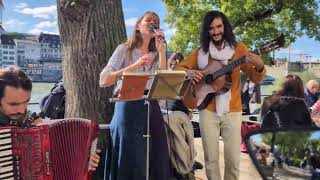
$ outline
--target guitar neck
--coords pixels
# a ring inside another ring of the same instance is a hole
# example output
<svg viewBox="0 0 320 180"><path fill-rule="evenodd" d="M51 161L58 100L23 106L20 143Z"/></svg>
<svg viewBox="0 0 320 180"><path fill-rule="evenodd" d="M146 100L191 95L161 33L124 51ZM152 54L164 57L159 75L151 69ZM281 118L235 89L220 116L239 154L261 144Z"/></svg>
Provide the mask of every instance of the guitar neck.
<svg viewBox="0 0 320 180"><path fill-rule="evenodd" d="M245 57L247 56L243 56L243 57L230 63L217 71L213 74L213 80L217 79L225 74L230 72L237 67L245 63Z"/></svg>
<svg viewBox="0 0 320 180"><path fill-rule="evenodd" d="M206 83L208 84L213 81L217 79L225 74L230 72L237 67L245 63L245 60L246 56L244 56L239 59L235 60L218 70L212 74L210 74L206 75L210 78L206 78ZM283 46L284 46L285 42L284 35L282 35L277 38L267 43L261 47L254 50L254 51L251 52L258 55L260 55L263 53L269 52L273 50L277 49Z"/></svg>
<svg viewBox="0 0 320 180"><path fill-rule="evenodd" d="M247 56L243 56L243 57L237 60L233 61L224 67L217 71L213 74L213 79L216 79L220 77L229 72L230 72L237 67L245 63L245 57ZM260 55L262 50L258 49L256 49L253 51L250 52L258 55Z"/></svg>

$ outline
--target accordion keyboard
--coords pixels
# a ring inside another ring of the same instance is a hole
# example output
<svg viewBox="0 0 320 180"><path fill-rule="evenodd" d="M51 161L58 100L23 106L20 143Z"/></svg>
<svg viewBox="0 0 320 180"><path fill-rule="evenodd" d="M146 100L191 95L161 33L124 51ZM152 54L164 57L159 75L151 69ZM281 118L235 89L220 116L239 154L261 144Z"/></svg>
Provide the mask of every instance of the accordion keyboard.
<svg viewBox="0 0 320 180"><path fill-rule="evenodd" d="M0 129L0 179L3 180L9 180L14 179L14 169L13 164L12 145L12 138L11 140L12 133L10 128L6 129Z"/></svg>

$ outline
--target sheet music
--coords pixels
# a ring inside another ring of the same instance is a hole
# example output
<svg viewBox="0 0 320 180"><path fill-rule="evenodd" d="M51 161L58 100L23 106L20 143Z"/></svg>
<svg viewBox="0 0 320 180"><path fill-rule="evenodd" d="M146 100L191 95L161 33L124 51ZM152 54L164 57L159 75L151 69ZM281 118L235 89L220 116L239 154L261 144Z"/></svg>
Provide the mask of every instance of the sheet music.
<svg viewBox="0 0 320 180"><path fill-rule="evenodd" d="M144 96L144 92L146 88L147 82L149 79L151 75L152 74L141 72L125 72L122 76L122 84L118 95L117 100L133 100L142 99Z"/></svg>
<svg viewBox="0 0 320 180"><path fill-rule="evenodd" d="M180 96L180 91L184 81L185 81L187 75L185 71L181 71L163 70L158 70L160 71L156 71L156 74L153 80L152 87L151 87L148 95L148 99L181 99Z"/></svg>

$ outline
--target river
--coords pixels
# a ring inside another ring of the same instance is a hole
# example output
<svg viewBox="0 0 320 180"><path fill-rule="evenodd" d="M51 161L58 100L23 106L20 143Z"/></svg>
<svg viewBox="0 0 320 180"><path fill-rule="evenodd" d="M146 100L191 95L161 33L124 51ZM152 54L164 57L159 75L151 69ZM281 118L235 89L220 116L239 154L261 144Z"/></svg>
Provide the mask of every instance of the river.
<svg viewBox="0 0 320 180"><path fill-rule="evenodd" d="M54 85L54 83L42 83L36 82L32 84L34 85L33 86L32 95L30 102L31 103L28 108L33 112L35 112L39 113L40 111L40 109L39 104L33 104L36 103L40 103L41 99L48 94ZM261 86L261 94L263 95L270 94L269 92L271 87L272 86ZM258 103L256 106L260 106ZM255 107L254 109L258 108L259 107Z"/></svg>
<svg viewBox="0 0 320 180"><path fill-rule="evenodd" d="M41 99L50 92L51 88L53 87L54 83L41 83L35 82L34 84L33 82L33 87L32 94L30 102L31 103L28 108L33 112L40 112L40 109L39 104L33 104L36 103L40 103Z"/></svg>

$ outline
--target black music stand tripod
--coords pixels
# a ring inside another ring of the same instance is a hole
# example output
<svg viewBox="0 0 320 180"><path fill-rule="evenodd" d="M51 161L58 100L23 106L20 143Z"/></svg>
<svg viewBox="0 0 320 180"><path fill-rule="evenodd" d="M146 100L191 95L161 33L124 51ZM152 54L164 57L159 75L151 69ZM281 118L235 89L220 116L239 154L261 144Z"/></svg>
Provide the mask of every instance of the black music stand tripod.
<svg viewBox="0 0 320 180"><path fill-rule="evenodd" d="M150 101L155 100L161 100L159 99L166 100L170 99L173 100L179 100L183 98L184 97L180 95L180 91L184 82L186 78L186 73L183 71L169 71L165 70L161 71L157 71L153 79L151 87L147 96L145 100L145 105L146 103L148 107L147 114L147 131L145 135L142 136L147 139L147 144L146 166L146 180L149 180L150 156L150 137L151 139L150 130L150 122L151 118L150 105Z"/></svg>

